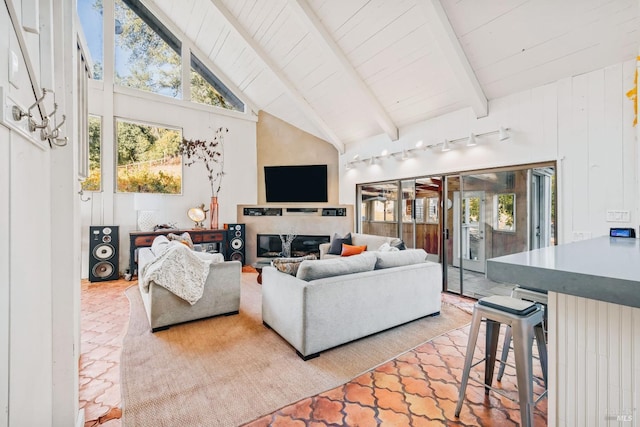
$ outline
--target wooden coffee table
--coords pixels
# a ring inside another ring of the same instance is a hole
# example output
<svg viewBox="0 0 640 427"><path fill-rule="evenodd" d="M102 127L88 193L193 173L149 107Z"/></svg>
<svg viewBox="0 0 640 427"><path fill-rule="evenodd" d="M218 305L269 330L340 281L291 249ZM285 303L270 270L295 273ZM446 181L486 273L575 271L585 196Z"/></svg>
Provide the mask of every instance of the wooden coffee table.
<svg viewBox="0 0 640 427"><path fill-rule="evenodd" d="M271 265L271 261L258 261L253 264L252 265L253 269L254 267L258 273L257 282L258 284L262 284L262 271L265 266L269 266Z"/></svg>

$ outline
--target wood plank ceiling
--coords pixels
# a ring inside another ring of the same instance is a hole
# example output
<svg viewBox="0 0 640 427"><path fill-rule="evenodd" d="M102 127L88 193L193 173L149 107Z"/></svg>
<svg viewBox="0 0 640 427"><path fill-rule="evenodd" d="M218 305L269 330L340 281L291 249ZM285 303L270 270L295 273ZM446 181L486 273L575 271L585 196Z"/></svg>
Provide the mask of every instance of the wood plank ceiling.
<svg viewBox="0 0 640 427"><path fill-rule="evenodd" d="M252 105L332 143L342 152L346 143L385 133L390 140L397 139L399 127L468 107L478 118L487 114L487 100L634 58L640 46L640 23L638 0L182 0L144 0L145 5L170 27L187 36L185 43L223 79L240 91L237 95Z"/></svg>

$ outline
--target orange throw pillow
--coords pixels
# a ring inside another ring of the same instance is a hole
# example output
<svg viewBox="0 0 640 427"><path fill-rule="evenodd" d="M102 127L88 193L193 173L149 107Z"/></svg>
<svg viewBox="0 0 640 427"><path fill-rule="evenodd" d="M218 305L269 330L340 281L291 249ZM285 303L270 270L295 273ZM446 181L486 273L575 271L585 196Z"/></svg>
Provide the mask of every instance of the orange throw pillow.
<svg viewBox="0 0 640 427"><path fill-rule="evenodd" d="M342 247L341 256L350 256L360 254L364 251L365 251L367 247L366 245L360 246L344 244L342 244Z"/></svg>

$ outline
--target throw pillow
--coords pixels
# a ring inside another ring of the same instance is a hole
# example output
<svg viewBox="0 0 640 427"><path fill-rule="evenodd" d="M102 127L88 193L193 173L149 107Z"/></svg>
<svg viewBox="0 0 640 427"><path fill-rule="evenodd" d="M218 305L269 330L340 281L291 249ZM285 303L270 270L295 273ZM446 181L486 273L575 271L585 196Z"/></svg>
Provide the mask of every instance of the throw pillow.
<svg viewBox="0 0 640 427"><path fill-rule="evenodd" d="M168 248L169 241L166 236L162 235L158 235L153 241L151 246L151 250L153 253L155 257L157 257L166 250L167 246Z"/></svg>
<svg viewBox="0 0 640 427"><path fill-rule="evenodd" d="M405 250L407 249L405 244L402 239L397 238L391 239L390 246L398 248L400 250Z"/></svg>
<svg viewBox="0 0 640 427"><path fill-rule="evenodd" d="M314 254L310 254L302 257L286 258L277 258L272 261L272 265L281 272L292 275L292 276L296 276L300 265L304 260L316 260L317 258Z"/></svg>
<svg viewBox="0 0 640 427"><path fill-rule="evenodd" d="M342 244L346 244L351 245L352 243L352 238L351 233L349 233L343 237L341 237L337 234L334 234L331 244L330 248L327 253L334 255L341 255L342 249Z"/></svg>
<svg viewBox="0 0 640 427"><path fill-rule="evenodd" d="M392 246L388 243L383 243L376 251L385 252L399 251L399 248Z"/></svg>
<svg viewBox="0 0 640 427"><path fill-rule="evenodd" d="M360 246L344 244L342 246L341 256L345 257L360 254L366 250L367 246L365 245Z"/></svg>
<svg viewBox="0 0 640 427"><path fill-rule="evenodd" d="M185 232L180 235L179 235L172 233L167 234L167 238L170 240L174 240L184 244L191 249L193 249L194 245L192 240L188 232Z"/></svg>

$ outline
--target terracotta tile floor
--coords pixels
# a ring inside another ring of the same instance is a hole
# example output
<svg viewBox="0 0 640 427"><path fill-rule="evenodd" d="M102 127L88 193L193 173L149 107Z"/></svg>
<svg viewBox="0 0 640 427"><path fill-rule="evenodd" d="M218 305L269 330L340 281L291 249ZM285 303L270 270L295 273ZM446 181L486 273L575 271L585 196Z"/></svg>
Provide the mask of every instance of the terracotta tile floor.
<svg viewBox="0 0 640 427"><path fill-rule="evenodd" d="M301 400L250 423L245 427L281 426L413 426L453 425L476 426L517 426L520 420L518 405L495 393L485 395L482 387L470 381L460 418L455 418L454 413L468 336L468 326L444 334L355 379L344 385L316 396ZM123 290L137 283L121 280L101 283L82 282L82 308L80 376L80 406L85 409L85 427L103 426L121 427L120 415L119 361L122 342L128 322L129 304ZM443 294L443 301L470 312L475 301L449 294ZM514 396L516 391L514 370L508 367L499 386ZM544 397L535 407L535 426L546 426L547 401ZM477 379L482 375L484 365L480 364L473 373ZM534 392L542 392L541 382L537 381ZM476 350L476 357L480 358L483 350L481 344ZM540 376L539 365L534 362L535 374ZM482 333L478 342L485 343Z"/></svg>

